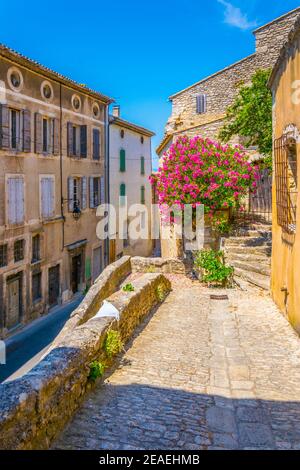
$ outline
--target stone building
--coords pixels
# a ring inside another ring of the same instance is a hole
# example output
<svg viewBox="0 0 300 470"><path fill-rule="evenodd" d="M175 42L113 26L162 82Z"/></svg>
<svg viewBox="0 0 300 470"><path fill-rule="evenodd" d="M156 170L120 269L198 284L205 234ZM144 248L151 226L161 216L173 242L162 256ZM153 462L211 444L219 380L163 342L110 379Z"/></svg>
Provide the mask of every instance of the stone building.
<svg viewBox="0 0 300 470"><path fill-rule="evenodd" d="M300 18L298 18L286 44L283 48L270 79L270 84L273 94L273 116L274 151L273 204L273 239L271 288L273 297L276 303L292 324L300 334L300 233L299 229L300 213L299 175L300 161L300 90L299 86L300 68Z"/></svg>
<svg viewBox="0 0 300 470"><path fill-rule="evenodd" d="M111 99L71 80L1 45L0 50L0 269L0 337L6 337L21 325L25 324L45 313L53 306L66 302L92 282L100 273L104 263L104 245L96 236L96 206L105 199L105 161L107 157L108 107Z"/></svg>
<svg viewBox="0 0 300 470"><path fill-rule="evenodd" d="M253 54L202 80L175 94L170 97L172 104L172 113L165 127L165 136L156 150L157 154L161 157L178 135L184 134L189 136L200 135L204 137L217 138L219 131L223 125L227 107L232 104L240 85L249 83L253 74L257 69L273 67L278 57L280 50L287 38L288 34L300 12L300 7L253 31L257 45Z"/></svg>
<svg viewBox="0 0 300 470"><path fill-rule="evenodd" d="M117 218L116 233L111 233L110 248L110 261L112 262L123 255L148 256L152 254L153 244L151 234L151 214L152 190L149 178L152 173L151 140L154 133L146 129L120 118L120 106L114 106L110 121L110 147L109 151L110 171L110 203L115 207ZM145 210L140 215L140 226L137 230L141 234L135 239L131 239L128 230L130 222L139 216L139 212L135 213L134 204L142 204ZM119 208L124 210L127 205L128 214L123 223L119 225Z"/></svg>

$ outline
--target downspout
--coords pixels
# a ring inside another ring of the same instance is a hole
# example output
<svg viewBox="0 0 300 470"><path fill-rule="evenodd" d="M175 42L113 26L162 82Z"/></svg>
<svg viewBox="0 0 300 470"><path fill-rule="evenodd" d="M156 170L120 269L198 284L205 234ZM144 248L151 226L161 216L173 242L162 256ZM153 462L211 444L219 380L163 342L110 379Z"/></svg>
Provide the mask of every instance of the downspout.
<svg viewBox="0 0 300 470"><path fill-rule="evenodd" d="M108 204L110 203L110 160L109 155L110 149L109 142L110 138L109 125L109 104L107 104L105 114L106 112L105 119L105 133L106 137L105 142L105 166L104 170L105 186L105 203ZM109 254L110 248L109 237L105 239L105 257L104 261L106 267L109 263L110 257L110 252ZM108 226L108 235L110 232Z"/></svg>
<svg viewBox="0 0 300 470"><path fill-rule="evenodd" d="M63 197L63 158L62 137L62 133L63 129L62 120L62 86L60 82L60 140L59 144L60 148L60 186L61 206L62 228L62 244L61 251L64 251L65 239L65 218L64 214Z"/></svg>

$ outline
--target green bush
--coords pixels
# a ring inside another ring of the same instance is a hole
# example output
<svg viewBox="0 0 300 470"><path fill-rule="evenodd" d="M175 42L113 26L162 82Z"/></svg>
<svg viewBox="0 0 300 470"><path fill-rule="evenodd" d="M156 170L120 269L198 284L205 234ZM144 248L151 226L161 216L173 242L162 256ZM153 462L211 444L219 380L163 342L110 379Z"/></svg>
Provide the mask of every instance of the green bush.
<svg viewBox="0 0 300 470"><path fill-rule="evenodd" d="M156 295L159 302L163 302L164 300L166 295L164 290L162 286L158 286L156 289Z"/></svg>
<svg viewBox="0 0 300 470"><path fill-rule="evenodd" d="M113 330L109 330L106 337L104 347L106 353L109 358L111 358L120 352L123 348L123 343L121 339L120 334L118 331Z"/></svg>
<svg viewBox="0 0 300 470"><path fill-rule="evenodd" d="M224 258L224 254L222 251L206 250L201 250L197 255L195 262L195 267L203 269L203 276L202 278L203 282L210 284L220 284L224 287L232 283L232 279L234 271L234 268L230 266L226 266Z"/></svg>
<svg viewBox="0 0 300 470"><path fill-rule="evenodd" d="M125 292L133 292L135 290L133 285L130 283L129 283L125 285L122 290Z"/></svg>
<svg viewBox="0 0 300 470"><path fill-rule="evenodd" d="M105 365L98 361L93 361L90 365L90 373L88 377L90 380L95 381L96 381L96 379L103 376L105 369Z"/></svg>

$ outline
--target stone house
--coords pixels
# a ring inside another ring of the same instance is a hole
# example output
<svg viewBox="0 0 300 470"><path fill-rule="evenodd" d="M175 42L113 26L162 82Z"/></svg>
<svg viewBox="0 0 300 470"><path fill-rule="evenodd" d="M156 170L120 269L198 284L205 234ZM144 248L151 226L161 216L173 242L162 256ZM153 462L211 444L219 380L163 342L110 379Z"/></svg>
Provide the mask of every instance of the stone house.
<svg viewBox="0 0 300 470"><path fill-rule="evenodd" d="M1 45L0 50L0 269L0 338L9 335L21 325L25 324L45 313L53 306L66 302L92 282L100 273L105 262L104 244L96 237L96 206L104 201L106 192L104 174L107 164L108 106L113 100L73 81Z"/></svg>
<svg viewBox="0 0 300 470"><path fill-rule="evenodd" d="M110 176L110 203L116 208L117 224L115 233L111 233L110 248L110 262L124 255L151 256L153 245L151 234L151 214L152 190L149 178L152 173L151 139L154 133L149 130L120 118L120 106L114 106L110 121L110 144L109 148ZM131 221L140 216L140 234L134 240L128 236L128 228ZM119 224L120 207L125 210L126 205L128 212L123 223ZM135 215L134 204L141 204L145 210Z"/></svg>
<svg viewBox="0 0 300 470"><path fill-rule="evenodd" d="M299 17L294 26L275 66L270 81L270 85L273 95L273 117L274 151L273 162L274 171L273 180L273 239L271 288L273 297L276 303L289 320L299 334L300 332L300 235L299 229L300 211L299 175L300 171L300 91L299 85L300 69L300 19Z"/></svg>
<svg viewBox="0 0 300 470"><path fill-rule="evenodd" d="M300 6L298 8L263 26L254 31L256 46L253 54L208 77L202 79L198 82L172 95L170 99L172 106L172 113L166 125L164 138L156 150L160 158L175 139L180 135L184 134L190 136L200 135L204 137L216 139L220 130L223 125L227 107L232 104L240 85L249 83L252 75L257 69L273 67L278 57L280 50L287 38L288 34L300 12ZM237 143L241 140L237 137Z"/></svg>

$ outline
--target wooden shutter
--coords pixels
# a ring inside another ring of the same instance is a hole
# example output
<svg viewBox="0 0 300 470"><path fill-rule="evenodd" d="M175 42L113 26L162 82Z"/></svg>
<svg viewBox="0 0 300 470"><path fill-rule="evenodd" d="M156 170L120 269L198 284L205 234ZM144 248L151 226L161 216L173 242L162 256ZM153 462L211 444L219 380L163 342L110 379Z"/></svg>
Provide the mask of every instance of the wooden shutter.
<svg viewBox="0 0 300 470"><path fill-rule="evenodd" d="M120 172L125 172L126 170L126 154L124 149L121 149L120 152Z"/></svg>
<svg viewBox="0 0 300 470"><path fill-rule="evenodd" d="M90 208L94 208L95 207L94 202L94 196L93 179L94 179L93 177L89 177L89 206Z"/></svg>
<svg viewBox="0 0 300 470"><path fill-rule="evenodd" d="M83 210L87 208L87 179L85 176L81 178L81 209Z"/></svg>
<svg viewBox="0 0 300 470"><path fill-rule="evenodd" d="M87 156L87 127L86 125L82 125L81 127L80 125L80 155L82 158L86 158Z"/></svg>
<svg viewBox="0 0 300 470"><path fill-rule="evenodd" d="M49 218L54 216L55 210L55 201L54 197L55 193L54 188L54 182L53 178L49 177L46 177L41 179L41 206L42 218Z"/></svg>
<svg viewBox="0 0 300 470"><path fill-rule="evenodd" d="M70 122L68 122L67 125L67 154L69 157L73 156L73 124Z"/></svg>
<svg viewBox="0 0 300 470"><path fill-rule="evenodd" d="M141 175L144 175L145 173L145 159L142 155L141 160Z"/></svg>
<svg viewBox="0 0 300 470"><path fill-rule="evenodd" d="M126 196L126 186L123 182L120 186L120 196L122 197Z"/></svg>
<svg viewBox="0 0 300 470"><path fill-rule="evenodd" d="M22 177L14 177L8 179L7 184L8 182L8 222L12 224L19 224L24 222L24 182Z"/></svg>
<svg viewBox="0 0 300 470"><path fill-rule="evenodd" d="M197 114L201 114L206 113L207 105L207 98L205 94L199 94L201 95L197 95L196 100L196 108Z"/></svg>
<svg viewBox="0 0 300 470"><path fill-rule="evenodd" d="M143 186L141 186L141 204L145 204L145 187Z"/></svg>
<svg viewBox="0 0 300 470"><path fill-rule="evenodd" d="M15 223L16 218L15 207L16 209L15 198L16 193L15 186L15 178L8 178L7 181L7 218L8 224L12 224Z"/></svg>
<svg viewBox="0 0 300 470"><path fill-rule="evenodd" d="M0 148L3 149L7 149L10 147L9 124L9 110L8 106L4 104L0 104Z"/></svg>
<svg viewBox="0 0 300 470"><path fill-rule="evenodd" d="M105 202L105 190L104 177L102 177L104 176L100 177L100 204L104 204Z"/></svg>
<svg viewBox="0 0 300 470"><path fill-rule="evenodd" d="M42 131L43 133L42 122L42 115L39 113L35 113L35 152L38 153L42 153L43 151L43 136Z"/></svg>
<svg viewBox="0 0 300 470"><path fill-rule="evenodd" d="M56 118L54 118L52 123L53 129L53 154L55 155L59 155L60 151L59 140L59 120Z"/></svg>
<svg viewBox="0 0 300 470"><path fill-rule="evenodd" d="M99 160L100 158L100 133L99 129L93 129L93 159L95 160Z"/></svg>
<svg viewBox="0 0 300 470"><path fill-rule="evenodd" d="M31 111L27 109L26 109L24 110L23 111L23 151L26 152L31 152Z"/></svg>
<svg viewBox="0 0 300 470"><path fill-rule="evenodd" d="M68 208L70 212L73 212L74 208L74 184L73 179L72 177L68 177Z"/></svg>

